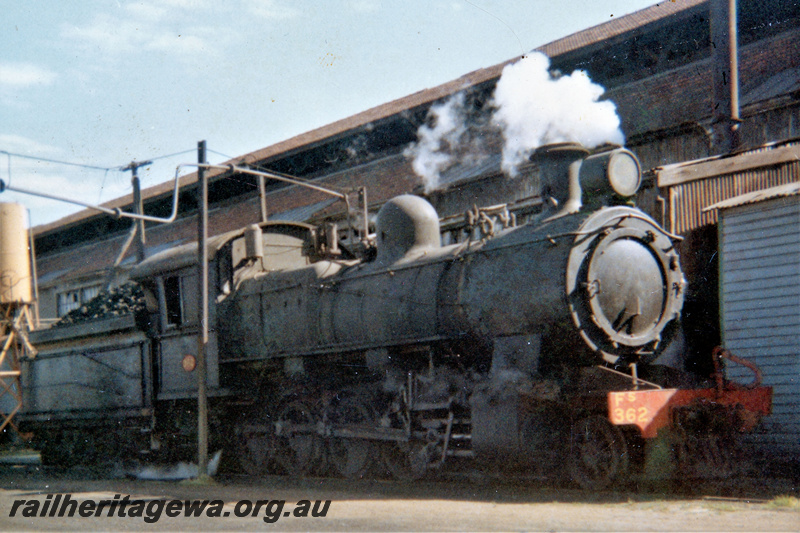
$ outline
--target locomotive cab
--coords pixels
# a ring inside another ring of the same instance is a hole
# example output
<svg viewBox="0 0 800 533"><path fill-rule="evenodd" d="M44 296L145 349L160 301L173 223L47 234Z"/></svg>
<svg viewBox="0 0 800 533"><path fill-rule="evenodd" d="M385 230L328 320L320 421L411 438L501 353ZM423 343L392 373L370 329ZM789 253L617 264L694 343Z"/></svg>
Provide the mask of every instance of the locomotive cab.
<svg viewBox="0 0 800 533"><path fill-rule="evenodd" d="M199 330L199 281L197 265L197 243L190 243L169 249L154 255L137 265L131 272L130 278L141 285L144 293L148 318L148 335L152 340L152 361L154 380L154 394L156 400L172 400L196 395L197 383L194 372L197 350L197 337ZM212 290L219 289L225 284L226 271L223 251L231 235L225 235L209 239L209 286ZM212 296L209 303L209 342L206 352L209 388L212 394L219 394L219 375L216 355L217 347L216 308Z"/></svg>
<svg viewBox="0 0 800 533"><path fill-rule="evenodd" d="M197 265L198 256L197 243L193 242L166 250L145 260L132 270L131 278L143 286L148 315L148 334L153 340L153 360L156 400L182 399L196 395L197 386L194 371L196 362L200 290ZM305 224L280 222L260 224L211 238L208 242L207 259L209 263L209 342L205 350L210 395L225 395L230 393L220 382L219 356L220 334L225 337L225 328L220 328L219 310L243 276L298 269L317 261L321 254L315 227Z"/></svg>

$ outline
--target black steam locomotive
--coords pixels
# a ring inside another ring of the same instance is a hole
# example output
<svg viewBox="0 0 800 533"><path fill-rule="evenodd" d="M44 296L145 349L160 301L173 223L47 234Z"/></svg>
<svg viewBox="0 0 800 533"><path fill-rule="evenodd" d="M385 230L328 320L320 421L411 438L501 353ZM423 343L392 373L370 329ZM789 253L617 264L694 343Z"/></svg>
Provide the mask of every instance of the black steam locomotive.
<svg viewBox="0 0 800 533"><path fill-rule="evenodd" d="M724 390L673 388L681 379L654 362L669 343L681 311L685 284L674 245L676 238L625 200L635 194L642 180L638 162L628 150L614 149L590 156L570 145L543 149L533 172L542 192L541 210L525 224L486 231L481 239L442 246L438 213L426 200L409 194L392 199L377 213L374 242L342 243L332 225L267 222L210 239L210 340L206 351L212 419L212 446L225 447L250 473L335 474L351 478L386 473L409 480L467 458L484 465L538 476L567 472L583 487L601 488L646 464L646 441L671 433L701 435L703 446L718 446L720 432L697 420L725 417L724 429L733 427L727 405L742 403ZM30 337L41 353L24 366L25 428L34 431L45 462L64 463L144 453L190 454L196 428L197 246L193 243L157 254L136 266L130 276L141 287L145 304L140 312L36 332Z"/></svg>

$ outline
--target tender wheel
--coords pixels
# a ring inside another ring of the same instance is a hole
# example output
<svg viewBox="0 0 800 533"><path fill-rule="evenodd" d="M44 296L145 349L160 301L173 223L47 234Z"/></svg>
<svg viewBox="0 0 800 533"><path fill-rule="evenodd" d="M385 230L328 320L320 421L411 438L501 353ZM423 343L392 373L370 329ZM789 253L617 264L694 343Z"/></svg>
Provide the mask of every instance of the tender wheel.
<svg viewBox="0 0 800 533"><path fill-rule="evenodd" d="M45 434L44 440L40 451L42 463L48 466L66 467L70 467L87 462L87 458L93 449L93 443L85 434L77 430L67 430L60 432L50 432Z"/></svg>
<svg viewBox="0 0 800 533"><path fill-rule="evenodd" d="M421 442L388 442L381 445L381 457L387 471L396 479L402 481L415 481L424 477L427 471L430 460L430 446Z"/></svg>
<svg viewBox="0 0 800 533"><path fill-rule="evenodd" d="M573 480L584 489L591 490L601 490L607 488L615 482L625 477L628 469L628 451L626 441L620 429L601 416L591 416L575 422L571 428L569 472Z"/></svg>
<svg viewBox="0 0 800 533"><path fill-rule="evenodd" d="M48 440L40 447L40 455L42 464L47 466L68 467L77 464L77 460L67 447L68 446L49 440Z"/></svg>
<svg viewBox="0 0 800 533"><path fill-rule="evenodd" d="M297 399L287 402L281 409L277 418L279 447L276 459L289 475L307 475L319 468L323 458L323 442L315 430L317 418L309 405L302 400Z"/></svg>
<svg viewBox="0 0 800 533"><path fill-rule="evenodd" d="M360 438L333 437L329 442L329 448L328 460L338 474L349 479L363 478L368 473L375 462L376 450L376 444L369 440ZM374 413L358 395L344 397L343 399L331 404L328 416L328 421L334 429L341 428L356 428L360 427L367 429L374 427Z"/></svg>

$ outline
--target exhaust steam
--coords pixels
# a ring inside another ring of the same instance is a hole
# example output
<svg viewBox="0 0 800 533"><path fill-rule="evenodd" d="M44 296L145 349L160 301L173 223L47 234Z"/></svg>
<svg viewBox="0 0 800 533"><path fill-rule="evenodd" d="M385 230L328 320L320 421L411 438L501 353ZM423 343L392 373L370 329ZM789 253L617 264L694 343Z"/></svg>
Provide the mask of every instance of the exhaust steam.
<svg viewBox="0 0 800 533"><path fill-rule="evenodd" d="M442 174L457 163L462 165L473 164L488 157L484 144L487 135L501 135L503 140L501 168L511 177L517 176L519 165L526 162L535 149L546 144L562 142L578 142L590 149L606 143L623 144L624 138L614 102L599 100L606 89L592 82L586 72L578 70L567 76L550 71L550 60L543 54L535 52L505 67L498 81L488 107L491 114L477 119L466 104L465 90L457 93L443 103L435 105L429 111L427 123L418 129L418 142L406 149L406 156L411 158L414 171L423 179L427 193L442 185Z"/></svg>

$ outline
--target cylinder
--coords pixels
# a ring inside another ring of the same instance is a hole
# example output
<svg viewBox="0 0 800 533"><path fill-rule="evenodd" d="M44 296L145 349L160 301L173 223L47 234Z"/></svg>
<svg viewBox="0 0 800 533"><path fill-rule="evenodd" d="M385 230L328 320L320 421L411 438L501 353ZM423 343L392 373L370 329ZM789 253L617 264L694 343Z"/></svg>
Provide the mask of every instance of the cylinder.
<svg viewBox="0 0 800 533"><path fill-rule="evenodd" d="M25 207L15 203L0 203L0 304L17 303L33 303L31 270L27 231L25 227Z"/></svg>

